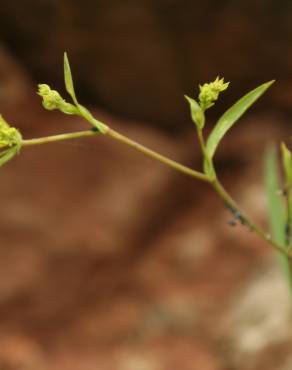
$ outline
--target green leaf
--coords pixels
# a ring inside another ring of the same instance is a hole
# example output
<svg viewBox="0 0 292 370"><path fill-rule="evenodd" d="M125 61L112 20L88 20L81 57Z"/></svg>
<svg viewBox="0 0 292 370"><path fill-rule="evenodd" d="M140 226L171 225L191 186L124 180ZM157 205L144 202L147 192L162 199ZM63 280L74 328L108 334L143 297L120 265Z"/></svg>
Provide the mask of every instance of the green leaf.
<svg viewBox="0 0 292 370"><path fill-rule="evenodd" d="M14 146L2 152L0 152L0 167L1 167L9 161L19 152L19 148L16 146Z"/></svg>
<svg viewBox="0 0 292 370"><path fill-rule="evenodd" d="M279 168L278 168L276 151L274 146L268 147L265 157L265 179L266 189L268 204L268 211L271 234L273 238L276 242L282 246L285 246L285 226L286 222L285 211L283 201L281 196L279 193L280 186L279 173ZM279 259L282 270L286 277L289 282L291 289L292 287L292 275L291 268L288 257L279 252Z"/></svg>
<svg viewBox="0 0 292 370"><path fill-rule="evenodd" d="M66 89L72 98L72 99L75 104L78 111L76 113L73 109L73 113L71 113L70 109L69 114L75 114L77 114L81 116L90 123L100 132L104 134L108 131L108 127L104 124L96 120L88 110L88 109L78 103L75 93L72 75L68 58L66 51L64 54L64 77ZM68 114L66 110L66 108L69 106L65 106L65 109L63 112Z"/></svg>
<svg viewBox="0 0 292 370"><path fill-rule="evenodd" d="M283 166L285 176L286 184L287 186L291 187L292 183L292 157L291 152L284 143L281 143L281 147Z"/></svg>
<svg viewBox="0 0 292 370"><path fill-rule="evenodd" d="M274 82L273 80L259 86L245 95L239 100L221 116L208 138L206 145L206 150L208 155L211 160L215 153L217 147L220 142L226 133L247 110L248 108L252 106L255 102Z"/></svg>
<svg viewBox="0 0 292 370"><path fill-rule="evenodd" d="M67 54L65 51L64 56L64 76L65 86L67 91L72 98L73 102L77 105L78 105L78 102L75 93L72 75L70 66Z"/></svg>
<svg viewBox="0 0 292 370"><path fill-rule="evenodd" d="M289 248L291 248L292 246L292 158L291 151L288 149L284 143L282 143L281 146L282 161L284 176L285 180L284 187L286 198L286 204L287 208L286 217L286 243Z"/></svg>
<svg viewBox="0 0 292 370"><path fill-rule="evenodd" d="M204 113L202 109L198 103L193 99L185 95L185 98L188 102L190 106L192 120L196 125L199 130L202 130L204 126L205 122L205 118Z"/></svg>

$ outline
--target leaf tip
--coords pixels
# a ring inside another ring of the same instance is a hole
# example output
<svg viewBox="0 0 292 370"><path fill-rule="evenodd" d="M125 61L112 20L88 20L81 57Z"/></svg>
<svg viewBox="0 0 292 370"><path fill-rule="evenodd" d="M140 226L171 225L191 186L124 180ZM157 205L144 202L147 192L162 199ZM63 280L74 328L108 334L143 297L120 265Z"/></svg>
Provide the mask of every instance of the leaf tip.
<svg viewBox="0 0 292 370"><path fill-rule="evenodd" d="M272 80L271 80L267 82L266 83L267 88L268 88L276 82L276 80L274 79Z"/></svg>
<svg viewBox="0 0 292 370"><path fill-rule="evenodd" d="M66 75L67 73L71 75L70 66L67 52L65 50L64 55L64 73L66 78Z"/></svg>
<svg viewBox="0 0 292 370"><path fill-rule="evenodd" d="M66 90L69 94L73 100L76 106L78 105L77 99L75 93L72 75L69 61L68 56L66 50L64 53L64 78Z"/></svg>

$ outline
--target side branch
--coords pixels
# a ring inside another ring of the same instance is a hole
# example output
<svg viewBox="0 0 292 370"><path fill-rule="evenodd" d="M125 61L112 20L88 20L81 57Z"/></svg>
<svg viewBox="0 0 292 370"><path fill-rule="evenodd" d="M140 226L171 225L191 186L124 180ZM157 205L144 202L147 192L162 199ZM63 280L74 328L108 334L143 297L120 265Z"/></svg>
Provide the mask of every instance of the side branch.
<svg viewBox="0 0 292 370"><path fill-rule="evenodd" d="M206 182L210 182L209 178L203 173L194 170L162 155L142 145L111 129L109 129L105 134L113 139L123 143L148 156L180 172L197 179ZM55 135L46 137L22 140L22 147L28 146L39 145L55 142L93 136L100 134L95 130L87 130L78 132Z"/></svg>
<svg viewBox="0 0 292 370"><path fill-rule="evenodd" d="M244 225L254 232L271 246L286 256L290 256L290 254L285 247L278 244L266 233L257 225L255 224L241 211L236 203L227 192L216 177L212 179L207 175L192 169L166 157L134 141L112 129L107 129L109 130L104 134L115 140L127 145L144 154L184 174L199 180L209 183L224 202L233 215ZM99 132L93 129L94 130L89 130L62 134L32 139L22 140L22 147L45 144L50 143L86 137L98 136Z"/></svg>

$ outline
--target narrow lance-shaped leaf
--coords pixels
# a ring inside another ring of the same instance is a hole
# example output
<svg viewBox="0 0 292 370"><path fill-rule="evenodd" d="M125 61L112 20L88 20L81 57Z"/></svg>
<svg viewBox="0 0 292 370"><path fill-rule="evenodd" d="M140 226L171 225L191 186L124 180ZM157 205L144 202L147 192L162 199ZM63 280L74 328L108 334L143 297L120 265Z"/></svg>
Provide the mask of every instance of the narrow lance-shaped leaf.
<svg viewBox="0 0 292 370"><path fill-rule="evenodd" d="M211 160L215 153L217 147L220 142L226 133L247 110L247 109L251 107L260 96L273 84L274 80L273 80L259 86L245 95L239 100L221 116L208 138L206 145L206 150L208 155Z"/></svg>
<svg viewBox="0 0 292 370"><path fill-rule="evenodd" d="M282 162L283 166L285 182L284 187L285 185L284 190L286 194L287 213L286 222L286 243L288 247L291 247L292 243L292 156L291 152L286 146L283 142L281 145Z"/></svg>
<svg viewBox="0 0 292 370"><path fill-rule="evenodd" d="M291 187L292 185L292 157L291 152L283 142L281 145L281 149L282 155L283 165L286 183L286 187Z"/></svg>
<svg viewBox="0 0 292 370"><path fill-rule="evenodd" d="M286 222L285 215L285 211L283 201L281 195L279 194L280 184L279 175L279 171L277 163L277 157L275 148L273 146L268 148L265 157L265 180L268 205L269 225L270 223L271 234L273 238L279 245L284 246L285 244L285 226ZM281 267L289 283L292 289L292 277L291 268L288 257L282 254L278 254Z"/></svg>
<svg viewBox="0 0 292 370"><path fill-rule="evenodd" d="M199 104L198 105L197 101L185 95L185 98L188 102L190 106L191 116L192 120L195 124L198 130L202 130L204 126L205 122L205 116L203 111Z"/></svg>
<svg viewBox="0 0 292 370"><path fill-rule="evenodd" d="M78 102L75 93L73 81L71 70L67 54L65 51L64 56L64 76L65 86L67 91L72 98L73 102L78 106Z"/></svg>
<svg viewBox="0 0 292 370"><path fill-rule="evenodd" d="M96 120L92 115L85 107L78 103L75 92L71 70L67 54L65 51L64 56L64 77L66 89L72 98L72 99L75 104L78 111L78 114L88 121L89 122L100 132L105 134L107 132L108 128L106 125ZM76 114L75 111L74 114Z"/></svg>
<svg viewBox="0 0 292 370"><path fill-rule="evenodd" d="M0 167L1 167L9 161L19 152L19 148L15 146L14 146L0 153Z"/></svg>

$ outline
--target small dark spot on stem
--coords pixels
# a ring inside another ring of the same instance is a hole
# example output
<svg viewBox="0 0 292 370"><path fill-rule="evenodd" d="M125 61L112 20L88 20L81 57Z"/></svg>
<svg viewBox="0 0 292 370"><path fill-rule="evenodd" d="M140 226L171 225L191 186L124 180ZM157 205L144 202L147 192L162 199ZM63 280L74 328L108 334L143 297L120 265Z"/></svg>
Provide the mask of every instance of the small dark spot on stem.
<svg viewBox="0 0 292 370"><path fill-rule="evenodd" d="M291 228L288 222L287 224L286 222L285 226L285 230L286 244L289 245L290 245L291 237L290 232L291 234Z"/></svg>
<svg viewBox="0 0 292 370"><path fill-rule="evenodd" d="M228 223L229 226L233 227L237 226L237 222L233 219L231 220L229 220Z"/></svg>

